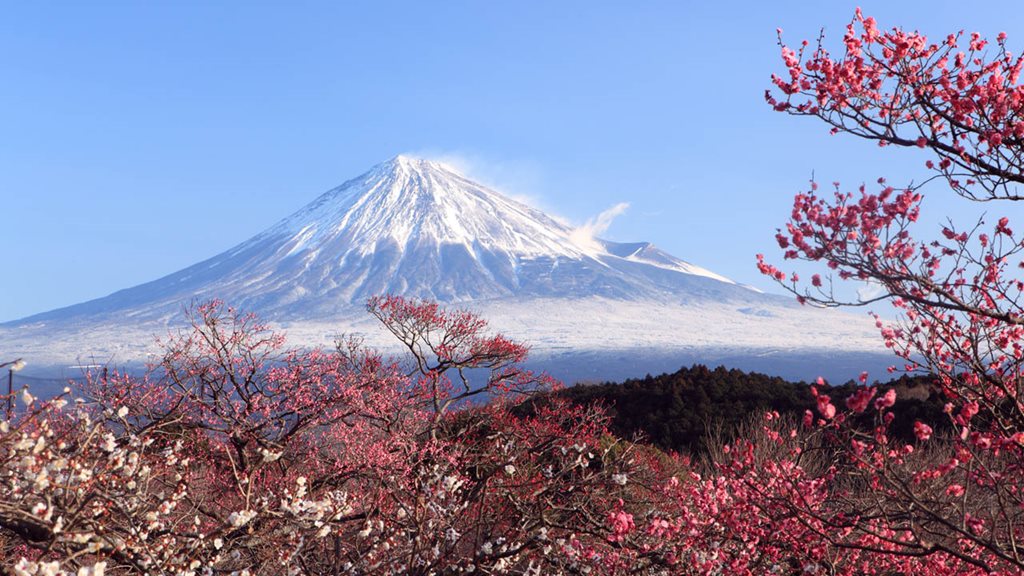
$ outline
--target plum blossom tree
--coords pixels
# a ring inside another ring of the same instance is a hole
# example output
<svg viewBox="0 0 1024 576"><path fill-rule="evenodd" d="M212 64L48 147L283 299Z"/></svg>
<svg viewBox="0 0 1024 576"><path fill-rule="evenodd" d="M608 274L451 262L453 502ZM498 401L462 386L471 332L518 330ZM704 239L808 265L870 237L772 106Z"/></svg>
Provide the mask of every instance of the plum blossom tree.
<svg viewBox="0 0 1024 576"><path fill-rule="evenodd" d="M1024 499L1021 468L1024 463L1024 424L1022 280L1012 272L1020 266L1024 244L1006 216L997 218L994 226L982 220L962 228L951 221L940 227L938 239L922 240L915 229L926 189L941 183L969 201L1020 201L1019 186L1024 180L1024 88L1018 84L1024 60L1011 54L1002 33L993 45L976 33L966 36L961 32L933 41L918 32L883 30L858 10L844 37L842 54L831 56L820 37L816 49L805 42L795 50L779 41L787 74L773 77L774 88L765 97L776 111L822 119L834 133L853 134L885 146L922 148L933 155L924 166L933 174L920 184L897 188L879 178L877 191L844 192L838 183L831 194L820 194L816 183L795 197L790 220L776 236L786 259L825 263L828 273L812 275L809 284L758 257L760 269L806 302L824 306L861 305L868 302L844 300L832 289L837 280L869 281L883 292L869 302L890 301L899 314L894 322L875 317L885 343L903 360L901 368L933 375L936 392L944 395L953 435L938 439L926 422L915 425L919 446L897 446L887 435L894 397L873 397L874 390L862 390L837 407L824 392L818 398L818 415L807 419L847 443L840 469L847 478L857 478L877 494L873 499L841 500L842 518L830 517L828 523L879 539L868 548L906 557L944 555L983 571L1017 572L1023 569ZM861 431L850 425L850 416L870 409L879 412L875 428Z"/></svg>
<svg viewBox="0 0 1024 576"><path fill-rule="evenodd" d="M517 366L527 349L485 329L487 324L469 313L446 311L434 304L391 297L370 301L369 308L411 351L408 361L392 361L349 341L329 352L284 349L283 338L255 318L214 301L189 311L190 327L167 340L163 357L144 378L109 372L89 381L88 400L66 406L67 396L38 404L0 427L0 481L11 496L0 501L0 536L7 573L330 574L534 573L575 570L596 561L583 542L608 543L607 509L616 501L627 478L643 478L629 447L608 435L600 410L554 404L531 416L514 416L506 399L552 383ZM477 394L495 399L484 406L467 402Z"/></svg>

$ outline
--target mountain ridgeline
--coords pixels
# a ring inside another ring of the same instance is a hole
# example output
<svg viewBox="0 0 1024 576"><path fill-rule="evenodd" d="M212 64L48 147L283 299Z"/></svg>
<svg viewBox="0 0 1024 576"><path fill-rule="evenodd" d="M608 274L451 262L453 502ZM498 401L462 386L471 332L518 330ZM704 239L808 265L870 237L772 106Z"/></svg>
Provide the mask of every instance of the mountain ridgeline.
<svg viewBox="0 0 1024 576"><path fill-rule="evenodd" d="M437 301L446 306L470 310L490 322L493 328L530 345L532 359L565 380L617 379L694 362L717 363L799 377L846 377L867 368L861 361L864 354L888 356L868 318L800 306L790 298L762 293L660 250L649 242L615 242L593 237L586 227L575 227L473 181L446 164L399 155L326 192L290 216L232 248L169 275L96 299L0 324L0 348L54 373L81 363L139 364L159 351L155 338L183 325L182 309L192 303L218 299L285 329L291 346L329 347L338 333L359 334L371 346L385 348L396 344L364 311L370 297L388 294ZM882 363L873 355L868 366Z"/></svg>
<svg viewBox="0 0 1024 576"><path fill-rule="evenodd" d="M616 243L588 237L581 242L575 228L466 178L445 164L400 155L327 192L271 228L221 254L157 280L92 301L26 318L24 322L128 312L135 316L150 316L180 309L181 303L196 299L219 298L274 319L321 318L364 303L371 296L390 293L448 303L506 298L543 297L571 298L596 296L619 300L684 296L693 300L776 300L672 256L648 243Z"/></svg>

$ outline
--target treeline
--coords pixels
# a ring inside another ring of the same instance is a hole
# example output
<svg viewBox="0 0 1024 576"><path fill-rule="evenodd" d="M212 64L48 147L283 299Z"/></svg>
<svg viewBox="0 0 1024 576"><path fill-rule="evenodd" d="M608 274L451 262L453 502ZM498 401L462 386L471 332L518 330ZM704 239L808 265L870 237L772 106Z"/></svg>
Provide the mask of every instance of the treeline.
<svg viewBox="0 0 1024 576"><path fill-rule="evenodd" d="M546 404L551 396L563 397L576 405L598 404L606 409L611 419L610 430L623 438L639 438L664 450L696 454L704 452L710 439L730 439L745 423L769 410L799 420L808 409L817 414L810 384L805 382L791 382L779 377L722 367L712 368L698 364L672 373L627 380L619 383L582 384L560 390L530 401L523 409L527 413L532 412L537 404ZM913 426L917 419L940 431L948 428L948 419L942 411L943 402L928 377L902 377L883 383L875 383L881 393L893 387L897 394L896 412L901 416L893 422L891 434L899 440L909 441L914 437ZM818 387L821 393L829 395L836 404L841 404L860 385L851 381L838 386Z"/></svg>

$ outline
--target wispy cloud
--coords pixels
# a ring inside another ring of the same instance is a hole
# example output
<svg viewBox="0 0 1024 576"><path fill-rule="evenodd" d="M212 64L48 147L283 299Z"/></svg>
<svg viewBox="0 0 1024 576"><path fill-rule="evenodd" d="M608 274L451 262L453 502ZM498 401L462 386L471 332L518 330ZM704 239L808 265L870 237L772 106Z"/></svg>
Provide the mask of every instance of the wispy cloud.
<svg viewBox="0 0 1024 576"><path fill-rule="evenodd" d="M475 152L455 150L423 149L405 152L409 156L423 158L444 164L470 179L497 190L506 196L529 206L549 212L548 207L536 191L542 189L543 172L539 165L526 161L496 160Z"/></svg>
<svg viewBox="0 0 1024 576"><path fill-rule="evenodd" d="M592 251L600 251L600 246L597 242L597 238L601 235L605 233L612 223L614 219L621 215L629 208L630 204L626 202L621 202L605 210L581 226L577 227L572 233L571 238L575 244Z"/></svg>
<svg viewBox="0 0 1024 576"><path fill-rule="evenodd" d="M873 300L883 296L887 293L885 288L881 283L874 281L868 281L860 288L858 288L857 293L858 298L861 302L865 302Z"/></svg>

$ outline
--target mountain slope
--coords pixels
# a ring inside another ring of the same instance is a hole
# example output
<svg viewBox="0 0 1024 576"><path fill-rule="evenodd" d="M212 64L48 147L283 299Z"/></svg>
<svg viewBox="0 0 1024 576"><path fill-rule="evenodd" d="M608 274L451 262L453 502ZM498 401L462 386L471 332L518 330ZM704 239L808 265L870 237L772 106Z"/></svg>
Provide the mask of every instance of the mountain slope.
<svg viewBox="0 0 1024 576"><path fill-rule="evenodd" d="M217 297L276 319L323 318L360 305L375 294L394 293L451 303L513 297L579 298L596 296L620 300L654 298L693 302L701 300L761 300L766 298L725 278L671 256L648 243L578 242L574 229L541 212L473 182L441 163L399 156L331 190L276 225L228 251L163 278L92 301L26 318L16 323L58 321L109 315L152 318L178 313L183 302Z"/></svg>
<svg viewBox="0 0 1024 576"><path fill-rule="evenodd" d="M300 210L238 246L168 276L91 301L0 325L0 347L9 357L25 357L33 366L138 362L160 352L154 337L180 325L182 307L192 301L219 298L285 329L292 345L329 346L339 333L358 333L372 346L385 348L394 341L364 313L365 299L385 292L430 299L475 311L501 331L532 346L531 357L563 379L622 378L656 370L674 370L682 362L720 363L800 378L855 376L864 368L865 353L876 367L889 358L868 318L800 306L788 298L764 294L675 257L646 242L618 243L591 238L550 216L471 181L443 164L399 156L325 193Z"/></svg>

